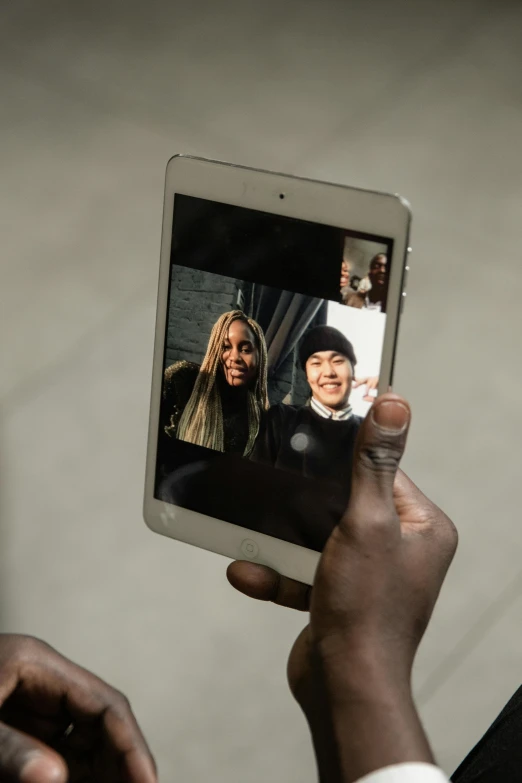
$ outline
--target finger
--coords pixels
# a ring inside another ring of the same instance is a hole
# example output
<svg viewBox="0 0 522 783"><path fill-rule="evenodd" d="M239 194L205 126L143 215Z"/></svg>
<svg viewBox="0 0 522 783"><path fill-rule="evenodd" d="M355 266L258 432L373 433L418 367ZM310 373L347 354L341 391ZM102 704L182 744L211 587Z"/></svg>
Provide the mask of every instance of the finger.
<svg viewBox="0 0 522 783"><path fill-rule="evenodd" d="M353 388L357 388L362 385L366 383L367 379L357 379L353 381Z"/></svg>
<svg viewBox="0 0 522 783"><path fill-rule="evenodd" d="M410 518L420 525L429 522L430 524L437 523L446 516L419 488L400 468L397 472L394 483L394 496L395 504L400 516L408 517L407 511L412 511Z"/></svg>
<svg viewBox="0 0 522 783"><path fill-rule="evenodd" d="M2 708L0 715L1 721L13 728L34 738L52 747L64 734L71 723L70 718L43 717L26 708L22 708L12 709L9 704L7 708Z"/></svg>
<svg viewBox="0 0 522 783"><path fill-rule="evenodd" d="M430 501L414 483L402 470L398 470L395 478L393 492L396 509L403 525L408 526L413 525L419 529L426 525L432 526L433 522L437 520L438 516L444 516L440 510Z"/></svg>
<svg viewBox="0 0 522 783"><path fill-rule="evenodd" d="M62 758L52 750L33 738L0 722L0 779L6 783L66 783L68 776L67 768Z"/></svg>
<svg viewBox="0 0 522 783"><path fill-rule="evenodd" d="M124 768L127 774L128 783L157 783L157 775L156 766L153 758L126 699L120 705L111 705L104 714L103 723L106 735L116 752L122 759Z"/></svg>
<svg viewBox="0 0 522 783"><path fill-rule="evenodd" d="M397 395L385 394L375 401L358 434L354 457L352 477L352 491L349 506L344 519L352 524L372 519L376 522L382 519L388 519L391 511L395 514L393 498L393 487L400 460L404 450L411 413L408 403Z"/></svg>
<svg viewBox="0 0 522 783"><path fill-rule="evenodd" d="M264 566L244 561L235 561L228 566L227 577L231 585L240 592L252 598L259 600L272 602L282 606L302 611L307 611L309 607L311 587L279 574L274 570Z"/></svg>
<svg viewBox="0 0 522 783"><path fill-rule="evenodd" d="M394 492L397 498L410 498L417 501L421 498L427 502L427 499L425 495L405 472L401 469L399 469L396 474L394 484Z"/></svg>
<svg viewBox="0 0 522 783"><path fill-rule="evenodd" d="M103 736L105 744L118 759L129 783L156 783L157 779L154 761L126 698L93 674L69 661L47 645L34 639L17 637L16 641L17 655L12 656L16 670L9 680L17 680L16 695L18 704L32 710L42 717L54 717L60 720L65 717L80 724L96 723Z"/></svg>
<svg viewBox="0 0 522 783"><path fill-rule="evenodd" d="M156 783L157 777L154 760L126 697L90 673L71 664L77 670L66 695L66 704L71 715L82 723L87 720L99 721L106 742L115 755L119 757L129 783ZM80 683L80 672L85 676Z"/></svg>
<svg viewBox="0 0 522 783"><path fill-rule="evenodd" d="M458 543L458 533L456 527L446 514L421 491L418 487L401 469L397 473L394 485L394 494L395 504L400 517L406 520L408 524L418 530L426 527L446 537L454 554Z"/></svg>

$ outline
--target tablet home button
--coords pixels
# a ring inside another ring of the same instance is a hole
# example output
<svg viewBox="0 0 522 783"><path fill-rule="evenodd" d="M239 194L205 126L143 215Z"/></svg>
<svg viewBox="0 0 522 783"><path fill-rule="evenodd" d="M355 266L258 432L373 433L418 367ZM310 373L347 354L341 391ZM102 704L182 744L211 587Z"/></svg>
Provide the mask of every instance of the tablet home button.
<svg viewBox="0 0 522 783"><path fill-rule="evenodd" d="M244 556L250 559L256 558L259 552L259 548L255 541L249 539L245 539L241 545L241 550Z"/></svg>

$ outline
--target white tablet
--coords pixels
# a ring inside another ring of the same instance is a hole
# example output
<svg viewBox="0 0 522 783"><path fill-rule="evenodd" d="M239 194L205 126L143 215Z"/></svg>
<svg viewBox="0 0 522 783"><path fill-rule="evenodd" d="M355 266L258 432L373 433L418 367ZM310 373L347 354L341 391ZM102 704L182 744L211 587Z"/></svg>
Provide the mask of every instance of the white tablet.
<svg viewBox="0 0 522 783"><path fill-rule="evenodd" d="M391 386L400 314L404 303L410 217L409 205L400 197L246 168L192 157L176 156L167 166L143 518L153 531L231 557L265 564L292 578L311 584L322 548L349 499L353 450L358 429L376 394Z"/></svg>

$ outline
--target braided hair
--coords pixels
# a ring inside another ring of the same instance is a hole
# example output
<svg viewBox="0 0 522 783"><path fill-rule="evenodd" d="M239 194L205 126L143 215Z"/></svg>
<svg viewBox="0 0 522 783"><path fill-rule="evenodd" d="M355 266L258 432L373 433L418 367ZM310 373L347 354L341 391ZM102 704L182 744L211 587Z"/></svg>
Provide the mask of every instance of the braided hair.
<svg viewBox="0 0 522 783"><path fill-rule="evenodd" d="M261 416L261 412L269 408L267 385L267 349L263 331L256 321L247 317L242 311L235 310L222 314L212 328L206 352L192 392L180 420L177 435L178 439L223 452L224 448L224 430L222 406L217 379L217 374L221 367L224 342L227 338L230 325L236 320L240 320L247 324L254 334L258 356L257 376L253 387L247 390L248 426L248 439L243 456L249 456L252 450L259 431Z"/></svg>

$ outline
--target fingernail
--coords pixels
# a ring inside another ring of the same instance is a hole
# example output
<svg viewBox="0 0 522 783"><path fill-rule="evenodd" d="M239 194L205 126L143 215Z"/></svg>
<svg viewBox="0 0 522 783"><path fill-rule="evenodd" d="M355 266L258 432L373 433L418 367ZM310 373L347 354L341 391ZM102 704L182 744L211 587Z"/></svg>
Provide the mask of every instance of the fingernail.
<svg viewBox="0 0 522 783"><path fill-rule="evenodd" d="M375 405L371 409L372 418L377 427L388 432L392 432L395 434L399 434L405 430L408 425L410 418L410 409L402 403L397 401L384 401Z"/></svg>
<svg viewBox="0 0 522 783"><path fill-rule="evenodd" d="M66 773L63 765L56 760L48 757L45 754L35 751L28 754L20 775L20 783L38 783L43 780L46 783L65 783L66 779Z"/></svg>

